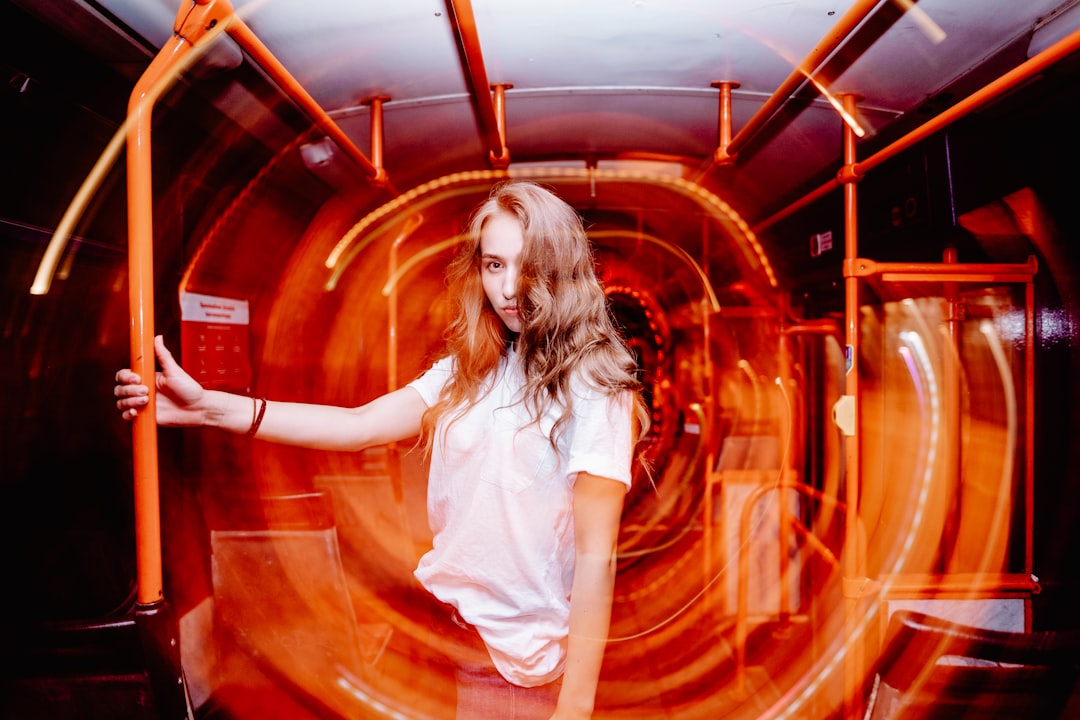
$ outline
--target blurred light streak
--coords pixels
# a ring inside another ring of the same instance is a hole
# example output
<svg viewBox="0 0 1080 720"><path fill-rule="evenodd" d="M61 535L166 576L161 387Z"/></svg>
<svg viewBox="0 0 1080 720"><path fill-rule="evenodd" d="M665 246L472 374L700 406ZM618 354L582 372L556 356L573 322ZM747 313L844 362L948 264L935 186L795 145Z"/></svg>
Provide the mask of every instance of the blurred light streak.
<svg viewBox="0 0 1080 720"><path fill-rule="evenodd" d="M629 236L632 240L642 240L655 244L675 256L691 269L701 284L708 309L715 313L721 311L721 306L707 275L695 259L680 246L672 242L644 232L633 232L626 230L605 230L588 232L589 238L611 238L616 239Z"/></svg>
<svg viewBox="0 0 1080 720"><path fill-rule="evenodd" d="M770 484L762 484L749 493L744 500L739 525L737 605L736 610L736 640L737 668L740 683L744 681L749 595L749 562L751 539L762 530L766 518L770 517L768 508L758 514L753 528L749 527L753 520L754 508L761 499L774 490L780 491L770 497L775 498L781 539L786 535L782 524L788 520L782 509L783 505L784 476L787 470L787 462L792 443L792 434L788 431L784 447L779 457L775 481ZM778 376L774 381L784 399L784 407L787 412L786 423L783 427L791 427L790 399ZM786 613L788 609L783 601L784 592L781 588L780 613ZM782 586L789 581L784 572L780 572L778 580ZM826 553L830 558L833 553Z"/></svg>
<svg viewBox="0 0 1080 720"><path fill-rule="evenodd" d="M1000 533L1006 531L1009 525L1007 500L1011 498L1011 482L1013 477L1017 436L1018 416L1015 386L1013 382L1011 370L993 323L987 319L979 323L979 330L986 340L1001 381L1006 413L1006 436L1000 481L996 495L989 537L984 546L989 550L998 546ZM986 552L982 557L979 570L985 572L990 553Z"/></svg>
<svg viewBox="0 0 1080 720"><path fill-rule="evenodd" d="M774 53L793 68L792 72L732 139L725 149L725 154L732 156L738 154L791 97L800 86L802 77L807 77L819 68L840 46L846 39L852 36L858 26L865 22L879 4L879 0L854 0L836 24L801 62L797 62L767 38L745 29L741 31L746 35L752 37Z"/></svg>
<svg viewBox="0 0 1080 720"><path fill-rule="evenodd" d="M685 614L698 603L713 586L720 581L723 572L719 571L681 606L651 626L630 635L617 636L609 636L607 642L611 644L644 638L657 632ZM671 567L666 574L655 581L654 586L667 585L674 578L683 578L682 568L687 562L697 559L690 553L685 553ZM621 600L634 599L629 597L619 597L617 601Z"/></svg>
<svg viewBox="0 0 1080 720"><path fill-rule="evenodd" d="M947 35L943 29L923 10L919 7L911 0L892 0L899 8L911 16L915 23L932 43L939 44L945 40Z"/></svg>
<svg viewBox="0 0 1080 720"><path fill-rule="evenodd" d="M924 402L924 394L922 389L922 385L919 381L918 370L910 350L906 347L900 347L898 351L908 369L909 373L913 379L913 384L917 396L919 400L919 406L923 408Z"/></svg>
<svg viewBox="0 0 1080 720"><path fill-rule="evenodd" d="M657 544L638 550L627 550L617 549L617 559L625 559L649 555L672 547L685 537L692 528L692 523L683 523L682 530L665 543ZM689 461L685 463L685 470L680 482L676 483L676 488L690 487L697 465L701 458L704 442L701 435L694 445L694 449ZM698 422L699 428L705 425L704 409L700 403L694 402L689 405L689 411L693 413ZM626 597L648 594L640 590Z"/></svg>
<svg viewBox="0 0 1080 720"><path fill-rule="evenodd" d="M376 712L382 717L392 720L416 720L416 714L405 715L389 707L366 692L362 688L363 683L354 677L348 669L340 666L335 668L339 674L335 680L335 685L351 696Z"/></svg>
<svg viewBox="0 0 1080 720"><path fill-rule="evenodd" d="M907 346L899 349L906 362L919 398L924 423L929 422L929 426L925 433L925 456L922 477L919 487L919 494L912 520L912 527L909 531L895 565L895 569L902 569L914 544L917 531L922 523L933 478L933 470L937 454L937 449L940 436L941 406L939 384L922 338L918 333L910 331L900 331L899 338ZM925 377L926 395L922 393L920 378Z"/></svg>
<svg viewBox="0 0 1080 720"><path fill-rule="evenodd" d="M374 235L366 238L363 242L351 247L345 255L334 267L330 277L323 288L329 292L335 289L341 276L358 254L378 236ZM423 223L424 219L422 214L416 213L408 216L405 225L395 238L392 245L396 247L409 238ZM444 248L461 241L459 236L438 245L440 251ZM382 292L384 297L390 295L392 281L385 285ZM422 254L426 257L431 254L425 250ZM402 272L397 272L394 277L399 276Z"/></svg>
<svg viewBox="0 0 1080 720"><path fill-rule="evenodd" d="M815 87L840 116L843 121L855 134L859 138L865 137L866 133L865 129L861 126L855 117L845 109L837 97L830 93L826 87L810 74L806 74L806 77Z"/></svg>
<svg viewBox="0 0 1080 720"><path fill-rule="evenodd" d="M759 36L754 37L794 69L791 75L758 112L761 116L759 124L763 124L769 118L764 115L766 106L773 106L777 109L790 98L798 83L800 75L810 82L837 112L845 123L861 138L865 136L865 131L853 116L843 108L842 104L813 74L827 54L826 50L830 51L836 48L843 37L853 31L857 23L862 22L871 8L867 7L859 8L853 5L837 25L837 28L847 27L839 33L832 34L836 44L830 47L818 47L819 52L799 63L766 39ZM741 142L752 128L756 133L756 114L730 143L729 147L735 146L734 154L738 152L745 143ZM770 114L776 110L769 109Z"/></svg>
<svg viewBox="0 0 1080 720"><path fill-rule="evenodd" d="M493 182L507 177L506 171L498 170L478 170L474 171L466 171L445 175L417 186L401 194L367 214L347 231L335 245L325 260L325 266L331 270L340 262L342 257L353 242L362 232L384 218L392 215L405 206L413 203L422 197L436 190L466 183L475 183L485 181ZM371 241L365 239L364 244Z"/></svg>
<svg viewBox="0 0 1080 720"><path fill-rule="evenodd" d="M348 230L336 244L325 260L325 266L331 270L341 261L346 252L360 234L375 224L435 191L464 184L501 181L508 178L541 179L577 179L589 182L596 180L639 182L666 187L694 200L717 216L725 218L737 228L739 234L732 233L731 237L755 269L761 271L772 289L780 286L771 262L760 241L747 223L730 205L698 183L668 174L632 169L616 169L537 166L518 167L513 165L509 170L483 170L467 171L445 175L410 189L367 214ZM362 243L367 244L370 240L364 239Z"/></svg>
<svg viewBox="0 0 1080 720"><path fill-rule="evenodd" d="M771 263L755 233L737 212L719 197L698 183L679 177L636 171L610 171L598 168L593 171L593 175L598 179L639 181L672 188L685 196L694 198L698 202L714 212L727 218L733 223L742 235L733 238L744 251L749 250L748 256L758 262L759 268L765 275L770 287L777 288L779 284ZM589 177L585 169L561 168L554 173L550 170L540 173L538 177L557 176ZM510 169L511 176L519 176L515 168ZM743 240L748 247L743 248Z"/></svg>
<svg viewBox="0 0 1080 720"><path fill-rule="evenodd" d="M463 235L456 235L447 239L435 243L412 255L405 261L401 263L395 273L389 278L381 290L381 294L385 297L389 297L394 290L398 281L409 272L411 268L430 257L438 254L451 247L455 246L463 240Z"/></svg>
<svg viewBox="0 0 1080 720"><path fill-rule="evenodd" d="M277 152L231 200L223 212L216 216L212 226L203 236L187 263L178 285L178 295L184 293L189 286L193 274L200 265L203 255L217 239L222 230L227 227L247 199L253 195L262 182L279 163L290 155L295 148L303 142L305 136L301 135Z"/></svg>
<svg viewBox="0 0 1080 720"><path fill-rule="evenodd" d="M125 145L134 114L129 112L124 122L116 131L81 185L62 217L46 249L30 289L31 295L43 295L48 293L57 265L70 238L75 225L81 217L90 201L101 185L105 175L113 166L121 150ZM177 61L174 74L170 77L163 77L158 86L144 96L140 102L144 105L152 105L185 70L205 55L209 47L230 26L226 21L209 30L204 36L192 46L191 50Z"/></svg>
<svg viewBox="0 0 1080 720"><path fill-rule="evenodd" d="M766 416L763 409L764 405L763 396L760 386L761 382L761 378L760 374L756 373L751 363L744 358L740 358L736 363L736 367L744 373L748 379L752 388L753 398L753 405L752 412L754 418L760 418Z"/></svg>
<svg viewBox="0 0 1080 720"><path fill-rule="evenodd" d="M758 533L768 516L767 512L758 512L754 528L748 528L748 521L752 508L764 494L776 490L782 490L783 475L792 444L790 434L781 453L775 482L761 488L750 496L745 503L740 524L740 541L737 554L740 560L749 556L748 550L751 545L751 538ZM717 569L707 580L703 587L680 607L652 626L632 635L609 638L608 642L623 642L644 637L654 633L669 624L688 611L715 585L719 582L731 564L730 558L725 565ZM761 379L754 371L751 363L745 359L740 359L736 364L747 376L754 387L755 406L759 406ZM677 575L681 565L690 558L690 554L684 554L668 571L655 582L653 586L667 583L670 578ZM789 399L780 378L775 378L774 382L785 397L784 408L790 414ZM648 550L636 553L620 553L619 557L647 554ZM826 548L826 557L832 557ZM639 591L638 595L647 594ZM688 465L693 468L693 462Z"/></svg>
<svg viewBox="0 0 1080 720"><path fill-rule="evenodd" d="M1026 335L1026 314L1023 309L1015 308L1011 308L1003 313L995 314L993 321L996 327L996 331L1001 337L1013 342L1024 339ZM1044 330L1042 334L1045 335L1045 321L1043 322Z"/></svg>
<svg viewBox="0 0 1080 720"><path fill-rule="evenodd" d="M883 568L883 581L847 639L849 644L845 644L842 638L833 642L837 649L816 672L808 672L803 675L801 690L798 684L783 695L770 711L762 714L759 720L776 720L805 717L804 707L813 702L818 691L829 678L840 669L847 656L847 647L858 645L872 626L876 628L876 617L883 598L894 583L890 576L903 568L913 547L927 508L939 433L940 415L939 391L928 353L919 334L911 331L902 331L899 338L907 345L899 350L911 375L920 398L924 416L929 422L926 452L915 511L905 542L891 569ZM846 542L856 542L855 538L848 538ZM919 389L925 385L925 394Z"/></svg>
<svg viewBox="0 0 1080 720"><path fill-rule="evenodd" d="M123 124L113 136L85 179L62 217L46 249L30 289L30 295L43 295L49 292L56 268L76 224L94 194L100 186L104 176L114 163L126 141L129 121Z"/></svg>

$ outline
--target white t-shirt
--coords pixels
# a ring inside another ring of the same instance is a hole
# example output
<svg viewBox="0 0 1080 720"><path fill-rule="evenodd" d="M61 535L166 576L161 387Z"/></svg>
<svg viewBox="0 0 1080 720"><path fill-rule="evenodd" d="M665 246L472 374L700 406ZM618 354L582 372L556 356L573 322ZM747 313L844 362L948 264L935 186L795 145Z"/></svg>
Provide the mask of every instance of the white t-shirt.
<svg viewBox="0 0 1080 720"><path fill-rule="evenodd" d="M550 447L549 434L562 409L551 407L536 427L521 401L522 371L517 355L512 352L497 369L491 390L463 416L449 424L445 418L438 425L432 449L427 502L434 547L422 557L414 575L436 598L457 608L461 616L479 631L499 672L511 683L528 687L549 683L563 672L574 566L573 481L581 471L630 484L632 443L630 393L609 396L579 380L572 382L573 416L558 440L558 454ZM412 384L429 406L435 403L452 370L452 358L443 358Z"/></svg>

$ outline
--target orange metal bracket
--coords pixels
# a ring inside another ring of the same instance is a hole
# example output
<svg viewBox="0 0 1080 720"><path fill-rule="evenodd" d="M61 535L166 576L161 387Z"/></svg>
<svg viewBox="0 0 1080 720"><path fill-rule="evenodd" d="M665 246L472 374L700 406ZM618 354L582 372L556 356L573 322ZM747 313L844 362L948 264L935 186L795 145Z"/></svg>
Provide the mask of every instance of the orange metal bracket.
<svg viewBox="0 0 1080 720"><path fill-rule="evenodd" d="M489 158L496 169L503 168L509 163L509 152L505 143L505 123L499 119L502 110L503 90L512 86L507 84L491 85L488 80L471 0L446 0L447 11L456 39L470 93L473 99L481 132L489 151ZM491 89L495 90L495 100L490 93Z"/></svg>
<svg viewBox="0 0 1080 720"><path fill-rule="evenodd" d="M497 128L499 136L500 149L497 155L493 149L489 150L489 161L494 169L505 169L509 166L510 158L510 153L507 143L507 136L505 110L505 90L513 88L512 84L504 83L491 86L493 93L493 106L496 116Z"/></svg>
<svg viewBox="0 0 1080 720"><path fill-rule="evenodd" d="M862 179L863 175L857 171L857 166L854 164L843 164L836 174L836 183L840 185L844 185L857 182Z"/></svg>
<svg viewBox="0 0 1080 720"><path fill-rule="evenodd" d="M241 45L286 93L295 102L309 115L315 124L341 148L365 173L373 184L383 186L389 182L385 169L374 164L364 155L341 129L254 34L247 25L233 15L229 21L228 34ZM225 0L210 0L210 2L225 2Z"/></svg>
<svg viewBox="0 0 1080 720"><path fill-rule="evenodd" d="M732 91L740 86L738 82L722 81L712 82L711 86L720 89L719 125L718 132L718 145L712 158L715 164L732 164L736 156L728 151L732 140L732 115L731 111Z"/></svg>
<svg viewBox="0 0 1080 720"><path fill-rule="evenodd" d="M371 145L371 157L372 163L376 170L385 177L385 172L383 168L383 153L384 143L383 120L383 104L391 99L387 96L375 96L362 101L371 107L370 127Z"/></svg>

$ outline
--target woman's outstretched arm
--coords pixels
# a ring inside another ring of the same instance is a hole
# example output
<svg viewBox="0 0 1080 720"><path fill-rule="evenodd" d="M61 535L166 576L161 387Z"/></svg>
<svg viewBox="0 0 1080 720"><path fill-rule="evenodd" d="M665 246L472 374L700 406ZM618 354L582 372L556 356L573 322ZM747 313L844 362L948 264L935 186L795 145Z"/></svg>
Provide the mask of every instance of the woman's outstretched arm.
<svg viewBox="0 0 1080 720"><path fill-rule="evenodd" d="M355 450L409 438L418 434L425 403L414 389L407 387L391 392L357 408L269 401L262 410L262 400L225 392L205 389L179 366L159 335L155 340L155 350L161 371L156 374L156 418L159 425L187 427L214 427L238 434L248 433L262 414L255 437L272 442L329 450ZM148 403L149 391L139 376L128 368L117 372L114 393L123 418L132 421Z"/></svg>

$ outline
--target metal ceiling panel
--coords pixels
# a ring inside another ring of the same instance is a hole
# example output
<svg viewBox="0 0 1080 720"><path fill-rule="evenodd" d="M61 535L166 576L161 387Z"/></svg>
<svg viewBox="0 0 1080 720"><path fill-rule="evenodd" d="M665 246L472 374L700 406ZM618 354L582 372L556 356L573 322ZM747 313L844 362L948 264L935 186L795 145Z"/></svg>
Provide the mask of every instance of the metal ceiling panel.
<svg viewBox="0 0 1080 720"><path fill-rule="evenodd" d="M538 160L560 155L659 153L708 161L717 142L718 92L710 84L721 79L739 83L732 100L732 130L737 133L807 58L836 39L838 23L859 8L873 8L868 17L828 56L783 112L738 158L738 176L725 172L730 191L758 209L792 193L839 161L842 124L828 97L847 92L861 97L857 118L870 140L1010 46L1025 48L1032 29L1061 6L1076 5L1072 0L882 0L878 4L824 0L475 0L471 3L488 82L513 84L506 96L507 139L513 160ZM488 157L473 109L447 3L442 0L400 0L382 3L347 0L236 0L235 7L255 33L324 108L336 116L361 148L369 144L366 98L385 95L386 167L417 178L452 168L483 166ZM98 5L155 47L169 38L179 7L178 0L98 0ZM58 8L80 4L82 0L52 0L45 5ZM1012 68L997 64L991 77Z"/></svg>

